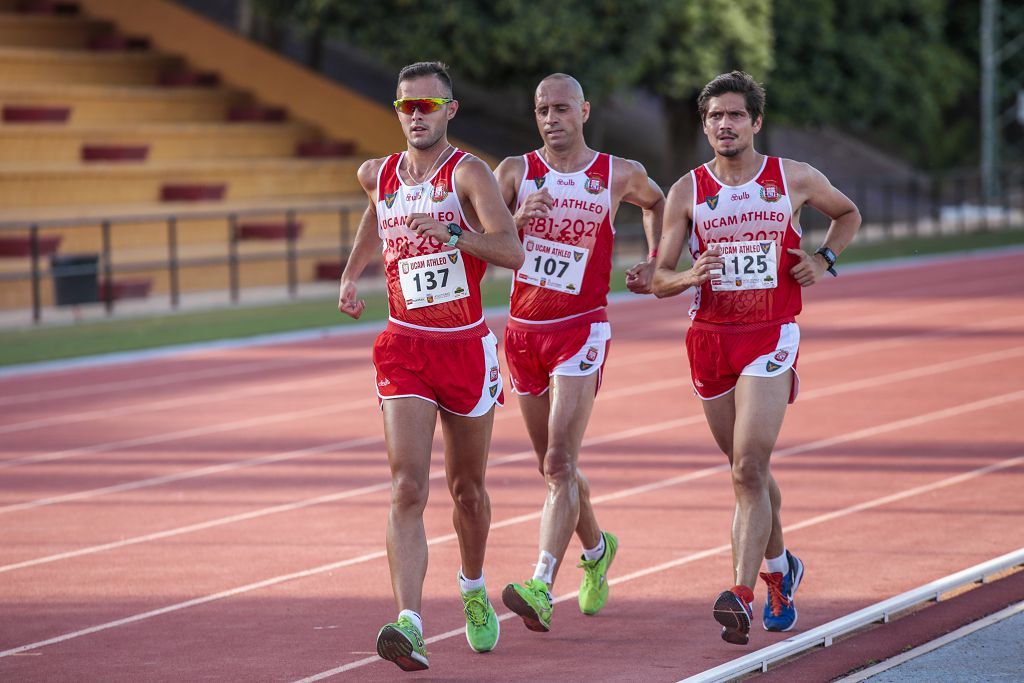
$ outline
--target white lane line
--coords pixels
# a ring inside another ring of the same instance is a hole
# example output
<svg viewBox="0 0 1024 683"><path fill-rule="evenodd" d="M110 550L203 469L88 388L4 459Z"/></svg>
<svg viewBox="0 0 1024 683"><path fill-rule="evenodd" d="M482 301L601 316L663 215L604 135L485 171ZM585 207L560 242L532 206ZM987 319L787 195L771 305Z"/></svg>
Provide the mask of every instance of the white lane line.
<svg viewBox="0 0 1024 683"><path fill-rule="evenodd" d="M0 657L9 656L169 613L231 597L263 588L386 557L386 551L376 551L356 557L260 581L156 609L0 652ZM894 425L907 426L987 407L1024 398L1024 390L1013 393L946 409L885 425L860 430L814 443L828 445L860 439L877 433L881 430L902 428ZM843 510L859 511L882 503L876 501L889 502L918 493L967 480L988 472L1013 466L1024 460L1024 456L1018 456L930 484L914 488L900 494L894 494L849 507ZM702 416L635 428L603 437L602 441L629 438L699 420ZM619 583L698 559L731 547L724 545L708 551L660 565L612 580L608 583ZM507 519L492 525L491 529L499 529L539 518L540 511ZM785 528L795 530L841 516L837 513L829 513ZM673 485L676 478L631 489L632 495ZM427 540L429 546L457 539L456 535L451 533ZM720 466L703 470L705 476L725 470ZM812 449L812 443L793 448ZM600 502L611 498L600 497L594 500Z"/></svg>
<svg viewBox="0 0 1024 683"><path fill-rule="evenodd" d="M0 469L32 463L44 462L141 446L145 446L237 430L263 426L325 415L340 410L343 405L346 409L357 404L365 406L368 402L364 400L359 402L340 403L297 411L284 412L174 431L155 435L98 444L90 446L45 453L41 453L0 462Z"/></svg>
<svg viewBox="0 0 1024 683"><path fill-rule="evenodd" d="M1024 454L951 477L886 496L856 504L791 525L784 526L784 532L789 533L915 496L968 481L990 473L1024 464ZM609 579L608 585L617 585L642 578L730 551L732 544L724 544L673 560L644 568L628 574ZM311 683L384 660L377 656L371 656L301 679L295 683ZM425 643L434 643L464 634L464 628L457 628L427 639ZM560 595L553 600L556 604L575 598L579 590ZM511 612L504 612L498 618L503 621L517 615Z"/></svg>
<svg viewBox="0 0 1024 683"><path fill-rule="evenodd" d="M110 382L101 382L41 391L25 394L17 394L0 397L0 405L21 405L34 402L78 397L90 395L137 389L158 387L209 379L216 379L247 374L263 374L268 370L278 369L311 364L308 359L287 358L279 360L266 360L188 371L180 371L168 374ZM327 364L334 362L333 359L318 359L314 362Z"/></svg>

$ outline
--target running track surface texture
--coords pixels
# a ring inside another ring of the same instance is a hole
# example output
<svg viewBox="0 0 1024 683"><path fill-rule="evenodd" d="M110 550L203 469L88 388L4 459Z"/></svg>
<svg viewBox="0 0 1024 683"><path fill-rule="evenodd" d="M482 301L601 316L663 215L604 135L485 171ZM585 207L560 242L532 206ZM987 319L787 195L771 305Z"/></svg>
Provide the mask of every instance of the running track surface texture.
<svg viewBox="0 0 1024 683"><path fill-rule="evenodd" d="M390 483L370 361L373 331L298 342L198 351L139 361L0 377L0 681L68 681L209 680L294 681L319 677L368 682L402 678L453 681L675 681L783 639L757 627L765 589L758 585L757 620L749 648L726 644L710 614L714 597L730 585L729 533L733 503L729 473L714 445L691 387L682 342L689 298L628 297L610 306L615 341L581 458L602 527L617 534L622 545L611 574L611 599L600 616L584 617L576 606L578 540L573 541L553 592L557 601L551 633L531 633L499 603L502 585L530 577L537 552L538 519L545 492L515 403L498 410L488 473L493 516L486 566L489 594L503 621L497 650L474 655L466 644L456 578L459 563L438 433L425 524L431 550L423 606L431 670L408 675L373 654L376 631L395 616L384 545ZM1024 545L1024 479L1024 275L1018 251L851 271L805 292L800 361L803 393L788 413L772 463L783 492L788 544L806 563L797 629L812 627Z"/></svg>

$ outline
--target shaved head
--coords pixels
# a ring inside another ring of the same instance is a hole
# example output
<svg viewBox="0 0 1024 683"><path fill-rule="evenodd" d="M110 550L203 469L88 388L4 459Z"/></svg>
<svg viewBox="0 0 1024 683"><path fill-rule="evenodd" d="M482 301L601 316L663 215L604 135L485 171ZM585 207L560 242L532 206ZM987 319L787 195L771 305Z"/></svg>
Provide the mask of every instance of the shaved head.
<svg viewBox="0 0 1024 683"><path fill-rule="evenodd" d="M570 90L571 96L581 104L586 101L581 84L575 78L570 75L562 73L554 73L541 80L537 87L537 94L547 82L563 82Z"/></svg>

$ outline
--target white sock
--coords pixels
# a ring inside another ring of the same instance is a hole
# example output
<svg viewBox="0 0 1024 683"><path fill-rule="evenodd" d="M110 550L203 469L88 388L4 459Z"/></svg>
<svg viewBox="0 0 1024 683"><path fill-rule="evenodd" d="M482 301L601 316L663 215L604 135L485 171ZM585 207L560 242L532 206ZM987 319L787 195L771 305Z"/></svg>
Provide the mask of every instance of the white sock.
<svg viewBox="0 0 1024 683"><path fill-rule="evenodd" d="M475 579L467 579L461 569L460 570L458 576L460 587L462 592L465 593L483 588L485 587L484 577L482 571L479 578Z"/></svg>
<svg viewBox="0 0 1024 683"><path fill-rule="evenodd" d="M400 618L404 616L409 618L417 628L422 636L423 632L423 626L422 617L417 612L405 609L401 611L398 616Z"/></svg>
<svg viewBox="0 0 1024 683"><path fill-rule="evenodd" d="M605 549L605 540L604 535L602 532L599 537L599 541L598 545L591 549L584 549L583 554L584 559L589 561L598 560L603 556Z"/></svg>
<svg viewBox="0 0 1024 683"><path fill-rule="evenodd" d="M786 550L784 549L781 555L775 558L766 558L766 565L768 573L780 573L784 575L789 572L789 563L787 557Z"/></svg>
<svg viewBox="0 0 1024 683"><path fill-rule="evenodd" d="M557 561L555 557L546 551L541 550L536 566L534 574L532 578L542 580L549 588L553 582L553 575L555 567Z"/></svg>

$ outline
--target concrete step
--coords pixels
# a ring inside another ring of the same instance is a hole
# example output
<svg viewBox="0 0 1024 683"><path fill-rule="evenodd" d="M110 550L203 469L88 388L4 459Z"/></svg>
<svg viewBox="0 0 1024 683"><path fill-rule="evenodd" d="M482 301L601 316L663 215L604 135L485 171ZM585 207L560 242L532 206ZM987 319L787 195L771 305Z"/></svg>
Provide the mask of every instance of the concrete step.
<svg viewBox="0 0 1024 683"><path fill-rule="evenodd" d="M19 47L0 47L0 79L6 84L49 84L53 86L79 84L118 85L156 85L162 71L180 68L181 62L179 58L146 51L108 52L73 50L39 49Z"/></svg>
<svg viewBox="0 0 1024 683"><path fill-rule="evenodd" d="M360 191L356 175L359 162L355 160L313 159L256 159L250 160L221 160L136 164L80 164L0 165L0 208L7 209L67 205L89 205L159 201L163 185L184 183L227 184L226 199L252 199L299 196L333 198Z"/></svg>
<svg viewBox="0 0 1024 683"><path fill-rule="evenodd" d="M299 144L317 137L312 129L300 123L286 123L274 125L233 123L192 124L143 124L120 126L70 126L35 124L0 126L0 164L31 161L42 163L55 162L72 163L81 159L81 151L84 145L149 145L148 161L156 162L176 160L282 158L296 155Z"/></svg>
<svg viewBox="0 0 1024 683"><path fill-rule="evenodd" d="M71 107L69 122L74 125L111 125L137 123L224 122L230 107L250 101L249 96L228 89L199 87L195 88L129 87L85 85L63 85L57 88L50 85L30 84L10 84L0 80L0 105L26 105Z"/></svg>

